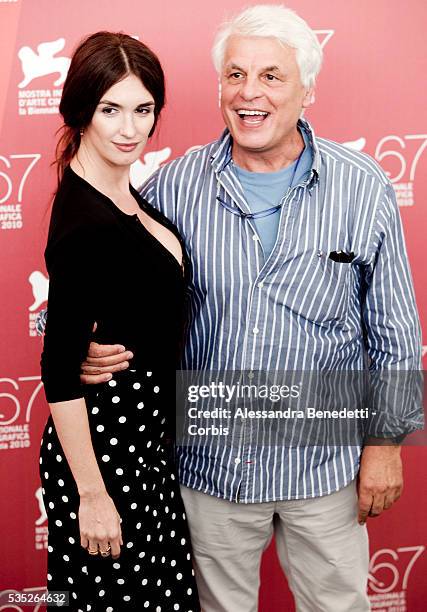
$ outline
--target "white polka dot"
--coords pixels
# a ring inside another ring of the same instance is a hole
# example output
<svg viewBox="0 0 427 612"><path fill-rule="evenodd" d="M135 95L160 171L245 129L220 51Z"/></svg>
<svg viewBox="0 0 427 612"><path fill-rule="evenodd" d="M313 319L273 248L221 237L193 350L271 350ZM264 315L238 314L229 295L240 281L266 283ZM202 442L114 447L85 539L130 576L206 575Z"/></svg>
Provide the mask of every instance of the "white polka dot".
<svg viewBox="0 0 427 612"><path fill-rule="evenodd" d="M52 427L49 427L48 432L50 435L52 432Z"/></svg>
<svg viewBox="0 0 427 612"><path fill-rule="evenodd" d="M151 562L154 563L155 561L155 556L153 555L151 559Z"/></svg>
<svg viewBox="0 0 427 612"><path fill-rule="evenodd" d="M144 403L143 402L139 402L137 405L138 410L139 409L142 409L144 407Z"/></svg>
<svg viewBox="0 0 427 612"><path fill-rule="evenodd" d="M100 590L98 594L99 594L100 598L101 597L105 595L105 591L104 590Z"/></svg>
<svg viewBox="0 0 427 612"><path fill-rule="evenodd" d="M190 588L187 589L187 594L190 595L192 594L192 589Z"/></svg>
<svg viewBox="0 0 427 612"><path fill-rule="evenodd" d="M88 574L87 566L83 566L82 568L82 572L85 574Z"/></svg>
<svg viewBox="0 0 427 612"><path fill-rule="evenodd" d="M134 452L135 450L135 446L133 445L132 444L129 448L129 452Z"/></svg>
<svg viewBox="0 0 427 612"><path fill-rule="evenodd" d="M76 519L77 517L75 513L74 512L70 512L70 518L72 519Z"/></svg>
<svg viewBox="0 0 427 612"><path fill-rule="evenodd" d="M131 488L127 485L126 485L122 487L122 489L124 492L128 492L130 489Z"/></svg>
<svg viewBox="0 0 427 612"><path fill-rule="evenodd" d="M141 583L143 586L147 585L148 581L146 578L144 578Z"/></svg>
<svg viewBox="0 0 427 612"><path fill-rule="evenodd" d="M119 585L123 585L125 582L125 580L121 578L117 580L117 582Z"/></svg>
<svg viewBox="0 0 427 612"><path fill-rule="evenodd" d="M152 441L148 441L146 445L147 448L151 447Z"/></svg>
<svg viewBox="0 0 427 612"><path fill-rule="evenodd" d="M146 377L151 377L152 376L152 372L151 371L147 371L146 375L148 376Z"/></svg>
<svg viewBox="0 0 427 612"><path fill-rule="evenodd" d="M170 536L173 537L174 537L176 532L173 530L170 532Z"/></svg>
<svg viewBox="0 0 427 612"><path fill-rule="evenodd" d="M77 594L74 592L72 592L72 595L73 599L77 599Z"/></svg>
<svg viewBox="0 0 427 612"><path fill-rule="evenodd" d="M107 455L103 455L102 457L102 461L105 462L106 462L110 461L110 457Z"/></svg>
<svg viewBox="0 0 427 612"><path fill-rule="evenodd" d="M128 595L127 595L123 597L123 600L126 601L130 601L131 597Z"/></svg>
<svg viewBox="0 0 427 612"><path fill-rule="evenodd" d="M180 608L179 604L175 603L177 604L174 604L174 610L179 610Z"/></svg>
<svg viewBox="0 0 427 612"><path fill-rule="evenodd" d="M118 442L117 438L111 438L110 440L110 444L114 446L114 444L115 446Z"/></svg>
<svg viewBox="0 0 427 612"><path fill-rule="evenodd" d="M161 542L163 541L163 535L160 535L158 539L160 543Z"/></svg>
<svg viewBox="0 0 427 612"><path fill-rule="evenodd" d="M109 606L108 608L107 606L106 612L113 612L114 608L113 610L113 607ZM116 381L111 381L114 382Z"/></svg>
<svg viewBox="0 0 427 612"><path fill-rule="evenodd" d="M155 393L158 393L160 391L159 386L155 386L153 389L154 394Z"/></svg>
<svg viewBox="0 0 427 612"><path fill-rule="evenodd" d="M101 425L98 425L96 428L97 431L100 432L104 431L104 427L101 423Z"/></svg>
<svg viewBox="0 0 427 612"><path fill-rule="evenodd" d="M141 431L141 432L145 430L145 426L144 424L139 427L139 431Z"/></svg>
<svg viewBox="0 0 427 612"><path fill-rule="evenodd" d="M140 557L138 558L144 558L145 556L145 552L143 551L141 552L140 552L138 556Z"/></svg>
<svg viewBox="0 0 427 612"><path fill-rule="evenodd" d="M147 542L151 541L151 535L149 534L147 534L146 538Z"/></svg>
<svg viewBox="0 0 427 612"><path fill-rule="evenodd" d="M93 407L91 411L93 415L94 413L94 415L97 414L98 414L99 410L99 408L97 407Z"/></svg>
<svg viewBox="0 0 427 612"><path fill-rule="evenodd" d="M74 544L75 543L75 539L73 537L69 537L68 539L71 544Z"/></svg>
<svg viewBox="0 0 427 612"><path fill-rule="evenodd" d="M101 582L101 578L100 576L96 576L95 579L95 583L99 583Z"/></svg>
<svg viewBox="0 0 427 612"><path fill-rule="evenodd" d="M62 526L62 524L61 519L60 521L59 519L55 521L55 524L58 526Z"/></svg>
<svg viewBox="0 0 427 612"><path fill-rule="evenodd" d="M71 584L73 584L73 579L70 577L68 577L68 582Z"/></svg>
<svg viewBox="0 0 427 612"><path fill-rule="evenodd" d="M136 529L140 529L142 524L140 523L142 522L138 522L136 525Z"/></svg>
<svg viewBox="0 0 427 612"><path fill-rule="evenodd" d="M171 592L168 588L165 592L165 596L168 597L171 595Z"/></svg>
<svg viewBox="0 0 427 612"><path fill-rule="evenodd" d="M160 586L161 584L161 579L158 579L157 584L157 586Z"/></svg>
<svg viewBox="0 0 427 612"><path fill-rule="evenodd" d="M120 418L119 416L119 420L118 418L119 423L124 423L126 422L126 418L125 416L121 416Z"/></svg>
<svg viewBox="0 0 427 612"><path fill-rule="evenodd" d="M120 397L118 396L113 396L112 399L112 403L118 403L120 401Z"/></svg>
<svg viewBox="0 0 427 612"><path fill-rule="evenodd" d="M52 576L49 574L47 574L47 580L50 581L52 580Z"/></svg>
<svg viewBox="0 0 427 612"><path fill-rule="evenodd" d="M181 580L183 576L182 573L178 573L176 576L177 580Z"/></svg>
<svg viewBox="0 0 427 612"><path fill-rule="evenodd" d="M67 555L63 555L63 559L68 562L69 560L69 556Z"/></svg>
<svg viewBox="0 0 427 612"><path fill-rule="evenodd" d="M58 485L62 487L63 487L65 483L63 483L65 482L61 479L58 480Z"/></svg>
<svg viewBox="0 0 427 612"><path fill-rule="evenodd" d="M133 388L137 390L141 388L141 384L138 382L137 382L133 384Z"/></svg>
<svg viewBox="0 0 427 612"><path fill-rule="evenodd" d="M128 542L126 545L127 548L132 548L133 546L133 542Z"/></svg>
<svg viewBox="0 0 427 612"><path fill-rule="evenodd" d="M149 601L145 601L144 603L144 607L147 608L149 607Z"/></svg>
<svg viewBox="0 0 427 612"><path fill-rule="evenodd" d="M161 494L160 492L159 496L160 500L163 500L164 497L162 492Z"/></svg>
<svg viewBox="0 0 427 612"><path fill-rule="evenodd" d="M181 540L181 544L184 545L185 545L186 542L185 538L182 538Z"/></svg>
<svg viewBox="0 0 427 612"><path fill-rule="evenodd" d="M186 557L188 561L189 559L190 561L191 557L190 552L189 554L188 552Z"/></svg>
<svg viewBox="0 0 427 612"><path fill-rule="evenodd" d="M165 556L162 556L161 561L161 563L164 563L166 559Z"/></svg>
<svg viewBox="0 0 427 612"><path fill-rule="evenodd" d="M115 387L117 384L118 383L114 380L110 380L108 384L109 384L110 387Z"/></svg>
<svg viewBox="0 0 427 612"><path fill-rule="evenodd" d="M137 507L137 503L132 503L131 505L131 509L136 509Z"/></svg>
<svg viewBox="0 0 427 612"><path fill-rule="evenodd" d="M137 572L140 570L140 565L135 565L134 567L134 571Z"/></svg>
<svg viewBox="0 0 427 612"><path fill-rule="evenodd" d="M48 548L48 552L51 552L49 553L53 552L53 547L49 545Z"/></svg>
<svg viewBox="0 0 427 612"><path fill-rule="evenodd" d="M167 515L169 512L169 507L167 506L165 506L164 510Z"/></svg>
<svg viewBox="0 0 427 612"><path fill-rule="evenodd" d="M49 478L49 473L48 472L44 472L44 476L46 480L47 479Z"/></svg>
<svg viewBox="0 0 427 612"><path fill-rule="evenodd" d="M156 410L153 412L153 416L157 416L158 414L158 410Z"/></svg>
<svg viewBox="0 0 427 612"><path fill-rule="evenodd" d="M61 501L67 502L69 501L67 496L63 495L61 499L63 500Z"/></svg>
<svg viewBox="0 0 427 612"><path fill-rule="evenodd" d="M54 508L54 504L53 502L49 502L49 504L48 504L50 509L53 509Z"/></svg>
<svg viewBox="0 0 427 612"><path fill-rule="evenodd" d="M173 567L176 566L176 560L172 560L171 562L171 566Z"/></svg>
<svg viewBox="0 0 427 612"><path fill-rule="evenodd" d="M120 563L115 562L114 564L113 562L113 568L116 569L120 569Z"/></svg>
<svg viewBox="0 0 427 612"><path fill-rule="evenodd" d="M62 456L58 454L57 456L56 454L56 459L58 462L62 462Z"/></svg>
<svg viewBox="0 0 427 612"><path fill-rule="evenodd" d="M116 470L116 474L119 475L123 475L123 469L121 468L117 468Z"/></svg>

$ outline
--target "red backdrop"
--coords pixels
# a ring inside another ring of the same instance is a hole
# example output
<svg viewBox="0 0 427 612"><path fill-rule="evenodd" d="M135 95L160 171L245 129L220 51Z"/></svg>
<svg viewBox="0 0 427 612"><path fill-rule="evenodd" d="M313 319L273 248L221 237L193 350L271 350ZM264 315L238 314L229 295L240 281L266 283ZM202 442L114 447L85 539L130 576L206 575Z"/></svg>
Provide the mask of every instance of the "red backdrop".
<svg viewBox="0 0 427 612"><path fill-rule="evenodd" d="M139 37L159 54L167 76L168 102L158 132L133 172L137 182L162 163L217 137L223 126L217 106L217 79L209 57L214 28L226 17L253 3L231 0L206 3L194 0L144 2L103 0L60 2L53 0L0 0L0 93L0 245L1 251L0 282L2 301L0 371L0 589L37 591L45 585L47 521L39 500L38 445L48 410L39 379L39 356L41 344L34 331L34 317L46 305L47 283L43 257L48 221L47 210L55 184L52 162L56 130L60 124L57 108L72 49L83 36L100 29L121 30ZM389 174L397 194L404 224L422 324L426 327L427 282L424 239L426 216L427 125L426 92L427 55L424 46L427 5L424 0L296 0L293 6L317 31L326 56L317 87L316 102L306 115L318 133L373 155ZM425 469L426 447L419 446L404 449L406 485L403 497L396 507L369 525L371 544L370 592L373 609L400 612L425 610L427 563L424 523L427 494ZM263 558L260 612L293 610L291 599L272 547ZM91 262L95 269L103 261Z"/></svg>

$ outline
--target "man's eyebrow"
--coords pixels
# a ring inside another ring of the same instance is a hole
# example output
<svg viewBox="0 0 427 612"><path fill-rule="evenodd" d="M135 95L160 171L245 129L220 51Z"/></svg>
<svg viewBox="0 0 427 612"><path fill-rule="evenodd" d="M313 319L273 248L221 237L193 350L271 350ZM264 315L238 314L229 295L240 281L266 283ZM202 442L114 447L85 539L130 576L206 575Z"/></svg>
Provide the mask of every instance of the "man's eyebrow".
<svg viewBox="0 0 427 612"><path fill-rule="evenodd" d="M260 72L274 72L282 74L282 70L276 65L270 65L272 66L268 66L261 68ZM236 64L233 63L229 65L226 65L226 69L239 70L237 71L245 72L245 70Z"/></svg>
<svg viewBox="0 0 427 612"><path fill-rule="evenodd" d="M123 108L120 104L104 99L99 102L99 104L103 104L116 108ZM137 107L150 107L155 106L155 102L151 101L146 101L148 102L143 102L137 105Z"/></svg>

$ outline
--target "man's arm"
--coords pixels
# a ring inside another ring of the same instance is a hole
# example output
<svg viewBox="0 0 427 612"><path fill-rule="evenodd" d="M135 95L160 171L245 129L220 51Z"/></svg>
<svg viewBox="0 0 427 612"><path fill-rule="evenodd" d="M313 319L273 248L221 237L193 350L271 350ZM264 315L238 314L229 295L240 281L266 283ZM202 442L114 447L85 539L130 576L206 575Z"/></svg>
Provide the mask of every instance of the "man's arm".
<svg viewBox="0 0 427 612"><path fill-rule="evenodd" d="M395 439L420 426L417 410L416 383L414 393L409 397L402 392L405 375L421 369L421 348L420 329L411 276L400 217L393 188L387 184L377 214L377 222L375 228L375 236L378 241L376 258L371 270L363 313L374 396L375 406L378 416L376 424L371 423L372 428L361 456L358 487L359 497L359 522L364 523L368 516L378 516L384 509L388 509L400 497L403 486L401 448ZM390 395L391 381L395 387ZM405 397L406 402L400 403L400 397ZM381 379L381 373L385 373L385 381Z"/></svg>

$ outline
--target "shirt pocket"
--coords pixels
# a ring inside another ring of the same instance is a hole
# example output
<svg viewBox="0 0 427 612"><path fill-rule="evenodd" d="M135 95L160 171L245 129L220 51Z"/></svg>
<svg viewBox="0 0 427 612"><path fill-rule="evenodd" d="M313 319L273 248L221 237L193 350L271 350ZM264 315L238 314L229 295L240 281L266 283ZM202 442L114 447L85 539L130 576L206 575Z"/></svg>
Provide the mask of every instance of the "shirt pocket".
<svg viewBox="0 0 427 612"><path fill-rule="evenodd" d="M287 304L295 314L318 326L344 326L348 315L351 286L353 274L352 264L335 262L325 255L319 256L315 254L307 254L302 261L294 262L287 271L291 280L288 294L290 298Z"/></svg>

